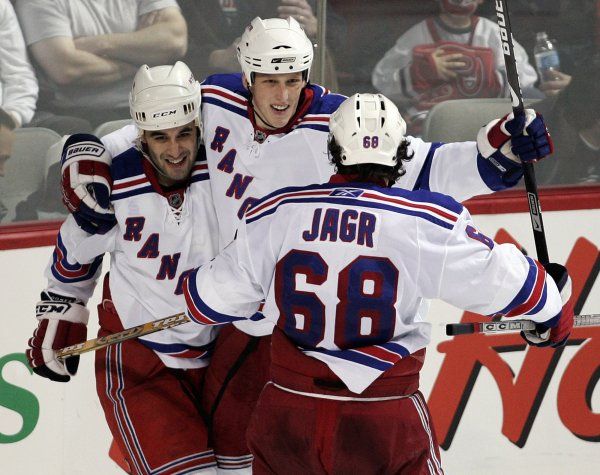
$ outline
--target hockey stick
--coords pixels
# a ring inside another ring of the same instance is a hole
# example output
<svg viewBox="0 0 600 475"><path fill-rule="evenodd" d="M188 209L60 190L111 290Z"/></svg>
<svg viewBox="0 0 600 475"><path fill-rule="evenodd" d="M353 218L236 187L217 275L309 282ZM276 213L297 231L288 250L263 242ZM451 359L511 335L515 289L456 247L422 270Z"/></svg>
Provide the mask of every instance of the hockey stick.
<svg viewBox="0 0 600 475"><path fill-rule="evenodd" d="M446 335L451 336L466 334L482 333L486 334L491 333L501 333L517 331L535 330L535 322L528 320L505 320L503 321L480 322L470 323L446 324ZM600 326L600 314L589 314L587 315L578 315L574 317L574 327L596 326Z"/></svg>
<svg viewBox="0 0 600 475"><path fill-rule="evenodd" d="M57 358L62 360L68 357L82 354L88 352L97 350L113 344L118 343L141 336L177 326L192 321L183 313L179 313L162 319L150 322L126 329L120 332L97 338L88 340L84 342L57 350L56 354Z"/></svg>
<svg viewBox="0 0 600 475"><path fill-rule="evenodd" d="M514 55L513 38L508 9L507 0L496 0L495 5L498 25L500 29L500 37L503 51L508 83L510 88L514 116L516 117L524 114L524 106L516 62ZM530 162L523 162L524 179L528 200L530 217L531 219L536 250L538 260L543 264L549 263L549 258L542 218L541 210L533 166Z"/></svg>

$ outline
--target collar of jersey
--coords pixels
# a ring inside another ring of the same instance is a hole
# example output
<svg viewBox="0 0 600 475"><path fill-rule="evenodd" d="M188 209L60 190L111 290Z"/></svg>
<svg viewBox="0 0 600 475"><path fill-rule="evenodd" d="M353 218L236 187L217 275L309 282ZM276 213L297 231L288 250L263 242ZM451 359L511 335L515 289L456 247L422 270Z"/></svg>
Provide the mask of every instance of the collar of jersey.
<svg viewBox="0 0 600 475"><path fill-rule="evenodd" d="M313 90L307 87L306 86L303 90L300 101L295 114L285 126L277 129L266 129L257 125L255 117L254 109L252 105L252 97L251 95L248 101L248 116L253 126L254 130L258 130L262 132L267 136L277 134L288 134L306 114L312 102L314 94Z"/></svg>
<svg viewBox="0 0 600 475"><path fill-rule="evenodd" d="M170 195L177 193L183 194L190 182L191 175L183 184L176 186L168 187L164 187L159 183L156 170L149 161L151 159L143 159L143 166L144 172L148 178L154 190L154 191L168 199Z"/></svg>
<svg viewBox="0 0 600 475"><path fill-rule="evenodd" d="M339 174L335 174L330 177L328 183L334 184L341 184L350 183L367 186L374 185L382 187L387 188L385 181L382 179L373 179L369 181L358 181L359 174L351 174L345 175Z"/></svg>

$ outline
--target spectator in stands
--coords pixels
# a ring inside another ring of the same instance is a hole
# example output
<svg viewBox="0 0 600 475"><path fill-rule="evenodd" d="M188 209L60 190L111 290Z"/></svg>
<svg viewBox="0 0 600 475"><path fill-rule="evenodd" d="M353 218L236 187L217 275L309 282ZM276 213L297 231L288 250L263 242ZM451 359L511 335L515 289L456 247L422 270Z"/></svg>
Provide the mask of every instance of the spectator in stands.
<svg viewBox="0 0 600 475"><path fill-rule="evenodd" d="M404 117L408 119L411 134L420 134L422 122L430 108L437 103L453 99L509 96L509 91L505 76L505 68L497 23L474 14L483 0L439 0L440 12L437 16L428 18L412 27L398 38L393 48L388 51L375 67L372 76L374 87L395 101L405 110ZM514 45L522 88L526 97L543 97L534 87L538 75L529 63L526 51L515 41Z"/></svg>
<svg viewBox="0 0 600 475"><path fill-rule="evenodd" d="M14 121L10 115L0 107L0 177L4 177L4 165L11 155L14 139ZM4 217L8 210L2 201L0 201L0 222Z"/></svg>
<svg viewBox="0 0 600 475"><path fill-rule="evenodd" d="M52 129L62 135L83 131L91 133L91 124L86 120L78 118L65 116L58 116L47 111L36 109L36 102L38 98L38 83L33 69L28 58L22 32L12 4L9 0L0 0L0 176L5 176L5 164L12 154L13 144L16 137L13 129L27 126L44 127ZM57 196L60 203L60 189L54 180L53 196ZM8 210L0 203L0 221ZM55 200L48 200L44 197L39 200L44 203L58 202ZM60 167L56 167L52 172L60 177ZM44 156L34 158L39 159L40 166L44 166ZM5 180L11 180L14 178L9 176Z"/></svg>
<svg viewBox="0 0 600 475"><path fill-rule="evenodd" d="M47 102L53 112L77 116L91 121L94 126L107 121L129 117L128 98L131 81L136 70L142 63L155 64L171 63L185 55L187 44L187 34L186 23L175 0L83 0L76 2L65 0L17 0L16 7L27 44L40 76L47 80L52 96Z"/></svg>
<svg viewBox="0 0 600 475"><path fill-rule="evenodd" d="M291 15L301 24L310 39L317 42L316 0L255 0L251 2L236 0L179 0L180 6L189 26L189 47L185 62L189 65L196 77L204 78L211 74L235 72L239 71L239 63L236 56L236 49L239 35L255 17L268 18L277 17L286 18ZM327 50L328 56L324 84L337 91L337 81L333 63L333 55L343 47L346 28L344 20L327 5Z"/></svg>
<svg viewBox="0 0 600 475"><path fill-rule="evenodd" d="M24 42L14 12L12 5L8 0L0 0L0 177L4 177L5 173L4 166L11 155L15 137L14 128L27 122L33 117L38 89L34 74L26 59ZM6 206L0 200L0 221L4 218L7 212Z"/></svg>
<svg viewBox="0 0 600 475"><path fill-rule="evenodd" d="M540 163L536 165L536 174L539 184L553 184L600 183L600 80L600 52L595 55L587 58L573 71L572 80L560 93L536 103L535 107L538 112L542 113L551 131L555 146L554 159L551 164Z"/></svg>
<svg viewBox="0 0 600 475"><path fill-rule="evenodd" d="M0 0L0 108L9 116L1 121L5 127L8 120L12 121L11 130L17 127L23 126L30 122L35 112L38 93L38 84L33 70L27 58L25 45L20 27L12 5L9 0Z"/></svg>
<svg viewBox="0 0 600 475"><path fill-rule="evenodd" d="M14 134L15 122L11 115L0 107L0 176L4 176L4 165L11 155L14 141Z"/></svg>
<svg viewBox="0 0 600 475"><path fill-rule="evenodd" d="M61 116L40 109L36 103L38 99L38 82L28 57L22 32L12 4L9 0L0 0L0 107L6 111L13 120L15 129L23 126L44 127L54 130L62 135L78 132L91 132L91 124L85 119L67 116Z"/></svg>

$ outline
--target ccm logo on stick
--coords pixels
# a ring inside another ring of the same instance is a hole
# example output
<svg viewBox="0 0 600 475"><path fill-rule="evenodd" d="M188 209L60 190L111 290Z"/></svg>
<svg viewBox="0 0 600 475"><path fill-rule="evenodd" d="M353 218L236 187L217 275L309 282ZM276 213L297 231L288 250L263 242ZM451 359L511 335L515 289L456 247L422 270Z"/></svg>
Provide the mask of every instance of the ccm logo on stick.
<svg viewBox="0 0 600 475"><path fill-rule="evenodd" d="M496 0L495 4L497 17L497 21L500 29L500 35L502 44L502 48L505 55L511 55L510 50L508 34L506 27L506 18L504 13L503 4L502 0Z"/></svg>

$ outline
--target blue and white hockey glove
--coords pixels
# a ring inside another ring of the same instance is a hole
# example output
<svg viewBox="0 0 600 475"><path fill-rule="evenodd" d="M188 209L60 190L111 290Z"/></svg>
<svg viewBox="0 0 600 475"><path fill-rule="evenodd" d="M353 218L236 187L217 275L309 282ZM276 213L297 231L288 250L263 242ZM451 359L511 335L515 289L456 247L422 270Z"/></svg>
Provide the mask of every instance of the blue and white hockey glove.
<svg viewBox="0 0 600 475"><path fill-rule="evenodd" d="M74 134L67 139L63 148L61 160L62 168L62 176L61 181L63 202L74 217L78 225L85 231L91 234L106 234L117 222L110 201L110 196L112 189L112 179L110 170L111 158L104 146L96 136L89 134Z"/></svg>
<svg viewBox="0 0 600 475"><path fill-rule="evenodd" d="M535 162L553 153L553 143L542 116L531 109L525 109L525 114L516 118L510 113L500 119L495 119L480 129L477 138L477 145L479 153L501 170L507 159L517 163L526 162Z"/></svg>
<svg viewBox="0 0 600 475"><path fill-rule="evenodd" d="M41 300L36 306L36 316L39 322L33 336L28 342L29 349L25 352L30 366L36 374L56 382L67 382L76 374L79 363L79 355L67 358L64 363L56 358L56 350L85 341L87 336L87 325L89 317L89 311L81 301L75 298L58 295L51 292L44 291L41 295Z"/></svg>
<svg viewBox="0 0 600 475"><path fill-rule="evenodd" d="M559 315L544 323L538 323L535 330L521 332L522 338L530 345L541 347L548 346L555 348L564 346L573 328L574 312L574 303L571 298L572 282L566 268L560 264L550 263L545 265L546 272L550 275L557 285L563 305L562 309Z"/></svg>

